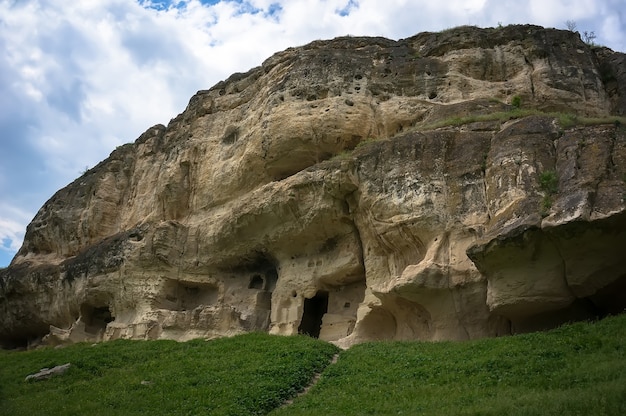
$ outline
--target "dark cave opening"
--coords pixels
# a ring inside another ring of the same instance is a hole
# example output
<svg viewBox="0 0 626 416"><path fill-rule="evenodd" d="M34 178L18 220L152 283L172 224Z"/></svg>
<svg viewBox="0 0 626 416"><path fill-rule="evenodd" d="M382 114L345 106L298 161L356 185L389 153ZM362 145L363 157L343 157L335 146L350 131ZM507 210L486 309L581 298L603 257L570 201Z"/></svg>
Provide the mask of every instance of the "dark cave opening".
<svg viewBox="0 0 626 416"><path fill-rule="evenodd" d="M278 271L276 266L276 262L272 257L265 253L255 252L243 260L237 265L231 269L227 270L237 273L242 273L249 274L250 278L248 288L258 290L272 292L275 288L278 278Z"/></svg>
<svg viewBox="0 0 626 416"><path fill-rule="evenodd" d="M604 317L608 315L616 315L626 311L626 275L622 275L620 278L601 288L588 298L597 310L600 317Z"/></svg>
<svg viewBox="0 0 626 416"><path fill-rule="evenodd" d="M249 289L264 290L265 288L265 281L263 277L259 274L254 274L251 279L248 287Z"/></svg>
<svg viewBox="0 0 626 416"><path fill-rule="evenodd" d="M114 319L108 306L97 307L87 304L83 304L81 307L81 319L85 326L85 332L91 334L97 334L105 330L108 323L113 321Z"/></svg>
<svg viewBox="0 0 626 416"><path fill-rule="evenodd" d="M0 349L7 350L27 350L33 345L38 345L42 338L49 330L49 325L44 326L34 325L33 327L25 328L22 330L8 335L0 339Z"/></svg>
<svg viewBox="0 0 626 416"><path fill-rule="evenodd" d="M328 299L329 293L326 291L318 291L314 297L304 300L304 307L302 319L298 329L298 333L307 335L315 338L319 338L322 324L322 319L328 308Z"/></svg>

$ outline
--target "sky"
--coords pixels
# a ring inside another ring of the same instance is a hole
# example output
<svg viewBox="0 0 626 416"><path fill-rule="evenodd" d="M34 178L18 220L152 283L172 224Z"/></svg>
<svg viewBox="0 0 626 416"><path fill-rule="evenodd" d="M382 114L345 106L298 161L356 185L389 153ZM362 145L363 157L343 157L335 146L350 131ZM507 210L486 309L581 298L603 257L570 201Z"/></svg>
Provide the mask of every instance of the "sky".
<svg viewBox="0 0 626 416"><path fill-rule="evenodd" d="M567 21L575 22L578 32L593 31L596 36L595 42L626 53L626 0L218 0L157 1L151 0L0 0L0 267L7 266L21 245L26 227L43 204L57 191L105 158L119 145L132 142L146 129L158 123L164 124L183 111L192 95L198 90L207 89L235 72L244 72L260 64L275 52L317 40L346 35L361 36L382 36L397 40L425 31L438 31L461 25L475 25L481 27L526 23L565 29Z"/></svg>

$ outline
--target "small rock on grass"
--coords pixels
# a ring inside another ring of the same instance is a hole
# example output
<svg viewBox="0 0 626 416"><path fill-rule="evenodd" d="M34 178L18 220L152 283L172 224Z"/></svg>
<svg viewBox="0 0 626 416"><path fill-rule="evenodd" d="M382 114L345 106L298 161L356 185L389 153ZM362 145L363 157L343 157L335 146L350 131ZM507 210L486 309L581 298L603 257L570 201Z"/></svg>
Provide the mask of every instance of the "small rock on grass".
<svg viewBox="0 0 626 416"><path fill-rule="evenodd" d="M25 379L25 381L37 381L46 379L56 375L64 374L70 367L72 363L67 363L62 365L51 368L43 368L38 372L34 374L28 375Z"/></svg>

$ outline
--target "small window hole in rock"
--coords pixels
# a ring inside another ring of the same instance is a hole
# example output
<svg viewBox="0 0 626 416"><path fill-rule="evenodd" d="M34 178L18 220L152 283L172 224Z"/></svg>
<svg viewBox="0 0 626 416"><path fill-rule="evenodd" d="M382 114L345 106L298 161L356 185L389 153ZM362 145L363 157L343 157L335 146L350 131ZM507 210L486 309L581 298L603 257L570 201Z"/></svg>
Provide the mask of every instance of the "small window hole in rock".
<svg viewBox="0 0 626 416"><path fill-rule="evenodd" d="M254 274L251 278L248 287L249 289L264 290L265 290L265 281L263 277L259 274Z"/></svg>

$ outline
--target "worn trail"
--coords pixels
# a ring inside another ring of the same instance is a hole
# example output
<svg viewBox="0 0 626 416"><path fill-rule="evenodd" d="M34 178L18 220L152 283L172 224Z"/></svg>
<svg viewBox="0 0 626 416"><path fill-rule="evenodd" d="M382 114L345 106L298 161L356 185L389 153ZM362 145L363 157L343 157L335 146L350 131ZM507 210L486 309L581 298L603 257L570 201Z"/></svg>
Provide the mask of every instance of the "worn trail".
<svg viewBox="0 0 626 416"><path fill-rule="evenodd" d="M298 398L308 393L312 387L316 385L321 377L322 373L327 370L329 366L333 365L337 363L339 356L339 352L332 357L332 358L328 365L320 371L315 373L309 384L293 398L288 400L283 403L281 407L285 407L290 405Z"/></svg>

